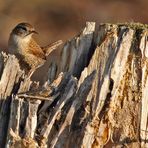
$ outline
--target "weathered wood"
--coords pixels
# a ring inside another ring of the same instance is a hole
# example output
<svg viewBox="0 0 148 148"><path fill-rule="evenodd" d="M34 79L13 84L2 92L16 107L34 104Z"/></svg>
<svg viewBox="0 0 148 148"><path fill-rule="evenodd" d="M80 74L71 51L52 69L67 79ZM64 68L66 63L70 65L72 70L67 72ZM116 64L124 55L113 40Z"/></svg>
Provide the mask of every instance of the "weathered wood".
<svg viewBox="0 0 148 148"><path fill-rule="evenodd" d="M133 148L138 147L148 147L147 125L148 111L147 107L148 103L147 101L148 95L147 91L148 85L147 79L148 57L148 42L147 38L148 32L148 26L140 24L103 24L97 25L92 22L88 22L82 32L77 36L65 44L61 53L61 61L58 65L53 61L48 70L48 79L45 85L41 86L37 83L31 80L20 67L17 59L12 55L7 55L3 52L0 56L0 74L1 78L0 83L0 144L3 147L39 147L43 148L50 147L68 148L87 147L129 147Z"/></svg>
<svg viewBox="0 0 148 148"><path fill-rule="evenodd" d="M61 53L61 57L60 61L61 61L60 65L58 65L58 69L57 74L60 72L69 72L75 76L79 77L81 74L81 73L85 66L87 66L87 65L89 61L89 55L91 51L90 49L92 48L93 44L93 38L95 30L95 23L93 22L88 22L87 21L86 26L80 34L71 40L66 42Z"/></svg>

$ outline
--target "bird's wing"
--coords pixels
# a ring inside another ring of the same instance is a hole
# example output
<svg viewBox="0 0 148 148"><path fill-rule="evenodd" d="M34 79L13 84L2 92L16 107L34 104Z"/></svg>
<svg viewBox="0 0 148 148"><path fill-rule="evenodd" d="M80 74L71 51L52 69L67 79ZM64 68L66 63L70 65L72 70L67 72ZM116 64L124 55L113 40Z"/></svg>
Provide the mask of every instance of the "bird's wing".
<svg viewBox="0 0 148 148"><path fill-rule="evenodd" d="M48 45L44 47L42 47L42 49L45 54L45 56L47 56L54 50L64 42L61 40L59 40L55 42Z"/></svg>
<svg viewBox="0 0 148 148"><path fill-rule="evenodd" d="M41 47L32 39L30 42L28 50L30 51L27 51L31 54L32 54L37 57L44 59L46 59L45 55Z"/></svg>

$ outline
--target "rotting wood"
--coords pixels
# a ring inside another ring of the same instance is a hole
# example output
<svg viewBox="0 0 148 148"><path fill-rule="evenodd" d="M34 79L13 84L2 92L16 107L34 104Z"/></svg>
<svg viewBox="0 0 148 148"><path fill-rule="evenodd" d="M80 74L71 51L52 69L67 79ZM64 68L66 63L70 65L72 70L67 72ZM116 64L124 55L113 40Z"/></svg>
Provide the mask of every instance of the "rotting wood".
<svg viewBox="0 0 148 148"><path fill-rule="evenodd" d="M69 147L75 148L80 147L127 147L135 148L136 147L148 147L147 126L147 118L148 114L147 105L147 90L148 84L147 80L148 72L148 42L147 38L148 32L148 26L140 24L103 24L97 25L92 22L88 22L82 32L77 36L65 44L61 53L61 61L59 65L54 62L51 64L48 72L49 78L46 83L42 86L35 82L31 81L20 67L17 59L12 55L7 55L1 52L0 59L0 94L1 98L0 107L0 145L4 147L39 147L43 148L50 147L58 147L62 148Z"/></svg>

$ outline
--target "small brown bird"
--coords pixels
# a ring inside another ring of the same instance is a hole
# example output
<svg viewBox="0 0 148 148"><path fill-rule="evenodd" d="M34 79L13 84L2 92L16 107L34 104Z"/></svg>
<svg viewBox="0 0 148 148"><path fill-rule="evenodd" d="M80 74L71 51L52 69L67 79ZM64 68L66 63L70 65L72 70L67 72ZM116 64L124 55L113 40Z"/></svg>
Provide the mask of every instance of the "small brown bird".
<svg viewBox="0 0 148 148"><path fill-rule="evenodd" d="M55 49L61 44L62 44L62 41L60 40L42 48L42 47L39 46L33 38L32 35L37 33L32 25L28 23L19 23L12 31L9 38L8 45L8 49L11 54L15 54L19 59L24 61L30 68L32 70L34 70L43 65L46 60L46 57Z"/></svg>

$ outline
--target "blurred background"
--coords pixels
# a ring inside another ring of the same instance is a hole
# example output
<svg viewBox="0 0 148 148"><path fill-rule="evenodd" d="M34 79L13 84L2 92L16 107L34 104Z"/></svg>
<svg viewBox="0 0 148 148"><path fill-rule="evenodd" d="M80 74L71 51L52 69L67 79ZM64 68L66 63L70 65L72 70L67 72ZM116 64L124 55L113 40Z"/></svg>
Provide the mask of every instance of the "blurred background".
<svg viewBox="0 0 148 148"><path fill-rule="evenodd" d="M36 39L39 43L42 46L54 41L61 39L65 41L71 38L79 32L85 24L86 21L90 21L103 22L131 22L131 21L144 23L148 23L148 12L147 14L148 6L148 0L27 0L0 0L0 31L1 35L0 40L0 49L7 50L7 41L10 33L12 29L17 23L24 22L29 22L34 25L36 29L39 33L39 36L36 36Z"/></svg>

